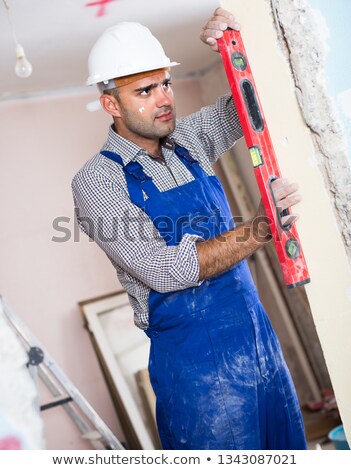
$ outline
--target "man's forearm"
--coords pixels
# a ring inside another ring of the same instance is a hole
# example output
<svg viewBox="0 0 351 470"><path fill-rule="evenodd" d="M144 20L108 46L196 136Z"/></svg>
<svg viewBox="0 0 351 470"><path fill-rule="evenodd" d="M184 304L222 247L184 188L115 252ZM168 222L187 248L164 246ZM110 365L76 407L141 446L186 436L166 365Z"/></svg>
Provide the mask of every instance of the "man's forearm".
<svg viewBox="0 0 351 470"><path fill-rule="evenodd" d="M199 281L218 275L226 271L236 264L252 254L258 249L266 244L271 238L269 228L265 217L257 217L249 221L239 225L234 229L212 239L202 242L196 244L200 264Z"/></svg>

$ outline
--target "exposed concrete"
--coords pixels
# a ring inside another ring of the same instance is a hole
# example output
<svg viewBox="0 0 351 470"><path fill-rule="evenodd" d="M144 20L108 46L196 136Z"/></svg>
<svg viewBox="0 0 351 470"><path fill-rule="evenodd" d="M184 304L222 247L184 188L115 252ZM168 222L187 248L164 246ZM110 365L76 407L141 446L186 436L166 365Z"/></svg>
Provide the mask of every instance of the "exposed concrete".
<svg viewBox="0 0 351 470"><path fill-rule="evenodd" d="M278 36L281 47L289 61L296 88L296 95L305 121L312 133L318 163L323 174L335 208L336 216L343 238L349 261L351 262L351 172L347 155L347 144L345 138L344 129L339 117L335 104L328 95L325 77L325 68L328 52L328 47L326 39L329 35L324 18L318 10L312 9L307 0L264 0L272 6L274 17L279 32Z"/></svg>

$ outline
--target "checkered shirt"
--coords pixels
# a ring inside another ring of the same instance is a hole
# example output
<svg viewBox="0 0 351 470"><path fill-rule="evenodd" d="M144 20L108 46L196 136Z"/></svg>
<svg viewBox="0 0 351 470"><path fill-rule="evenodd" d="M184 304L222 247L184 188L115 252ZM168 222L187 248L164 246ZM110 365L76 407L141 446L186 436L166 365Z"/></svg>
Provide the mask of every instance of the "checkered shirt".
<svg viewBox="0 0 351 470"><path fill-rule="evenodd" d="M167 246L148 216L130 200L124 173L120 165L98 153L83 166L73 178L72 187L76 217L80 228L102 248L115 268L120 282L129 295L129 299L134 312L134 322L140 329L148 328L148 300L150 289L163 293L180 290L199 285L199 261L195 244L201 237L186 233L177 246ZM165 163L161 164L140 147L115 133L112 125L109 129L108 137L102 149L117 153L122 158L124 165L133 160L139 162L160 191L165 191L192 181L193 177L174 152L174 142L187 149L192 157L198 161L207 175L214 175L212 167L218 157L230 148L243 135L231 94L218 99L214 105L204 107L198 112L176 121L175 131L162 141L162 151ZM187 201L182 201L185 211Z"/></svg>

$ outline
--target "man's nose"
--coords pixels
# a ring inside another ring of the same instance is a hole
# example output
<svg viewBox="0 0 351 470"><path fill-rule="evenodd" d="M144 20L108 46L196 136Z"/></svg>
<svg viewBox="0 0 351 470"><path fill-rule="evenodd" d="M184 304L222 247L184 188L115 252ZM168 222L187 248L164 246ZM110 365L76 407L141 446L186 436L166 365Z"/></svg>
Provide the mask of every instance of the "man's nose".
<svg viewBox="0 0 351 470"><path fill-rule="evenodd" d="M166 90L162 87L158 87L156 91L156 103L157 107L171 106L172 102L172 93L168 90Z"/></svg>

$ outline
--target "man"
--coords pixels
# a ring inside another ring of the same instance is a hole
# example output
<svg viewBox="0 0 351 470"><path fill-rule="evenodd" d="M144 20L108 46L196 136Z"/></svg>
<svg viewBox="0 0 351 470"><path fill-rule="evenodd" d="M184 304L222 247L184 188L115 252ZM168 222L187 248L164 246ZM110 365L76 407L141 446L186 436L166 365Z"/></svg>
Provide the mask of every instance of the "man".
<svg viewBox="0 0 351 470"><path fill-rule="evenodd" d="M294 388L277 339L260 302L245 259L271 239L261 203L256 218L235 227L222 187L210 166L243 135L231 95L220 97L217 103L176 122L174 98L170 78L170 68L178 64L166 58L162 47L146 28L136 23L121 23L105 32L94 46L89 59L90 75L88 83L99 85L101 107L114 118L107 140L102 149L75 176L72 185L78 219L82 227L106 253L116 270L121 283L128 293L135 315L135 322L151 339L149 374L157 399L157 423L164 449L306 449L302 420ZM219 8L203 29L201 39L216 51L216 40L227 27L239 28L231 13ZM296 185L280 180L275 182L273 190L280 209L286 209L300 201Z"/></svg>

